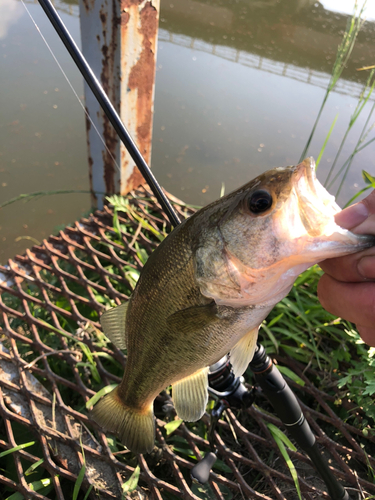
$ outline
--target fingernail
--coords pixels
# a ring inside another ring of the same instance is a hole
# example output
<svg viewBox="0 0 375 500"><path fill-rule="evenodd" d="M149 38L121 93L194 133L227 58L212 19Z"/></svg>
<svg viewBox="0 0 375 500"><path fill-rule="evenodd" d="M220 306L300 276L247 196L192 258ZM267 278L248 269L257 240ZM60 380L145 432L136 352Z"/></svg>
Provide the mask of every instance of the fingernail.
<svg viewBox="0 0 375 500"><path fill-rule="evenodd" d="M361 275L362 276L367 279L374 279L375 277L375 256L366 256L368 257L364 257L358 262L357 267L358 271Z"/></svg>
<svg viewBox="0 0 375 500"><path fill-rule="evenodd" d="M336 214L335 219L336 223L342 227L346 229L350 229L360 224L366 220L369 216L369 212L365 204L360 202L347 208Z"/></svg>

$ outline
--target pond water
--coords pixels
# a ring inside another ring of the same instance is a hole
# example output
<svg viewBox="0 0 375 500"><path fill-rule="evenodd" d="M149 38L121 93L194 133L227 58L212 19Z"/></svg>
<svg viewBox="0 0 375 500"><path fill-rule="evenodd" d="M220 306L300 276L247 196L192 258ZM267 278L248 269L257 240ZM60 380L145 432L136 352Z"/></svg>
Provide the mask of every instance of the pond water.
<svg viewBox="0 0 375 500"><path fill-rule="evenodd" d="M237 1L221 0L161 0L156 84L152 168L160 183L170 192L189 203L203 205L219 197L223 182L227 193L268 168L297 163L311 130L324 95L339 44L354 2L297 0L288 2L276 0ZM84 113L21 3L17 0L0 0L0 204L22 193L67 189L89 190ZM90 209L90 196L86 194L68 194L40 197L27 203L17 202L0 210L0 263L57 230L59 226L73 222ZM373 48L375 41L375 9L371 1L366 13L367 19L342 79L328 101L309 151L316 159L334 118L338 118L318 170L320 180L325 181L368 73L357 69L374 63ZM83 95L82 78L38 4L28 1L27 6L78 94ZM374 142L356 156L338 200L342 205L365 184L360 174L363 168L375 175ZM79 10L75 1L60 1L55 4L72 35L79 42ZM338 164L342 165L354 148L374 101L370 99L349 135ZM335 195L340 182L336 182L329 190Z"/></svg>

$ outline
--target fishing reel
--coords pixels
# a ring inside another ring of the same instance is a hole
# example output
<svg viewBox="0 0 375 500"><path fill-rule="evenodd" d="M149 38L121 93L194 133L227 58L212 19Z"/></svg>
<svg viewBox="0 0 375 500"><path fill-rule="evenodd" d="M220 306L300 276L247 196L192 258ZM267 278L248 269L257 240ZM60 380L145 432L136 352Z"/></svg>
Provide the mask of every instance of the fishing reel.
<svg viewBox="0 0 375 500"><path fill-rule="evenodd" d="M303 413L295 395L280 372L266 353L265 349L262 345L257 344L253 359L249 365L253 372L256 384L250 391L245 387L243 378L234 376L228 356L224 357L210 367L208 378L209 382L209 392L219 399L212 411L208 435L211 451L191 469L191 475L192 479L202 484L208 482L211 470L217 458L217 450L214 443L214 434L217 423L225 409L230 407L239 408L246 408L252 405L259 387L273 406L277 414L299 446L309 457L325 483L329 494L332 500L350 500L349 494L337 480L329 468L328 464L318 448L315 437Z"/></svg>
<svg viewBox="0 0 375 500"><path fill-rule="evenodd" d="M218 400L211 413L211 419L208 431L208 438L211 450L203 459L194 466L191 472L191 476L193 480L203 484L208 481L211 470L215 463L217 458L217 450L214 443L214 434L217 424L223 413L228 407L241 408L245 408L249 407L253 404L255 397L255 388L249 391L245 386L243 377L235 377L228 356L226 355L213 365L210 366L208 377L209 384L208 391Z"/></svg>

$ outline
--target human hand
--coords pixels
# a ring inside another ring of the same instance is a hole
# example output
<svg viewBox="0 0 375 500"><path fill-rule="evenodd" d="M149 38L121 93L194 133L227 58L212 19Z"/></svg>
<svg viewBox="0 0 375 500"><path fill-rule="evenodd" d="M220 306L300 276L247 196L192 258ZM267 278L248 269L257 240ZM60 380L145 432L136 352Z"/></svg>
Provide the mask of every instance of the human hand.
<svg viewBox="0 0 375 500"><path fill-rule="evenodd" d="M327 259L319 264L325 273L318 284L318 297L322 305L326 310L335 315L355 323L362 338L368 345L375 347L375 245L361 252L337 258ZM358 234L375 234L375 189L369 196L360 202L345 209L336 215L335 219L337 224Z"/></svg>

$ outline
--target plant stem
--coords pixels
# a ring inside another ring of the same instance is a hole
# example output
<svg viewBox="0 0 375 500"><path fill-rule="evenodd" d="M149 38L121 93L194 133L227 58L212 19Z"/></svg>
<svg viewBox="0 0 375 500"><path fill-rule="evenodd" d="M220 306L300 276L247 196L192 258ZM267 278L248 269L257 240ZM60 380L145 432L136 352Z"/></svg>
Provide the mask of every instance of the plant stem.
<svg viewBox="0 0 375 500"><path fill-rule="evenodd" d="M30 201L28 200L41 196L61 194L75 194L80 193L87 194L91 194L91 191L85 190L57 190L53 191L43 191L25 194L21 194L1 204L0 205L0 209L6 206L21 200ZM98 192L95 194L99 194L103 195L107 193Z"/></svg>

